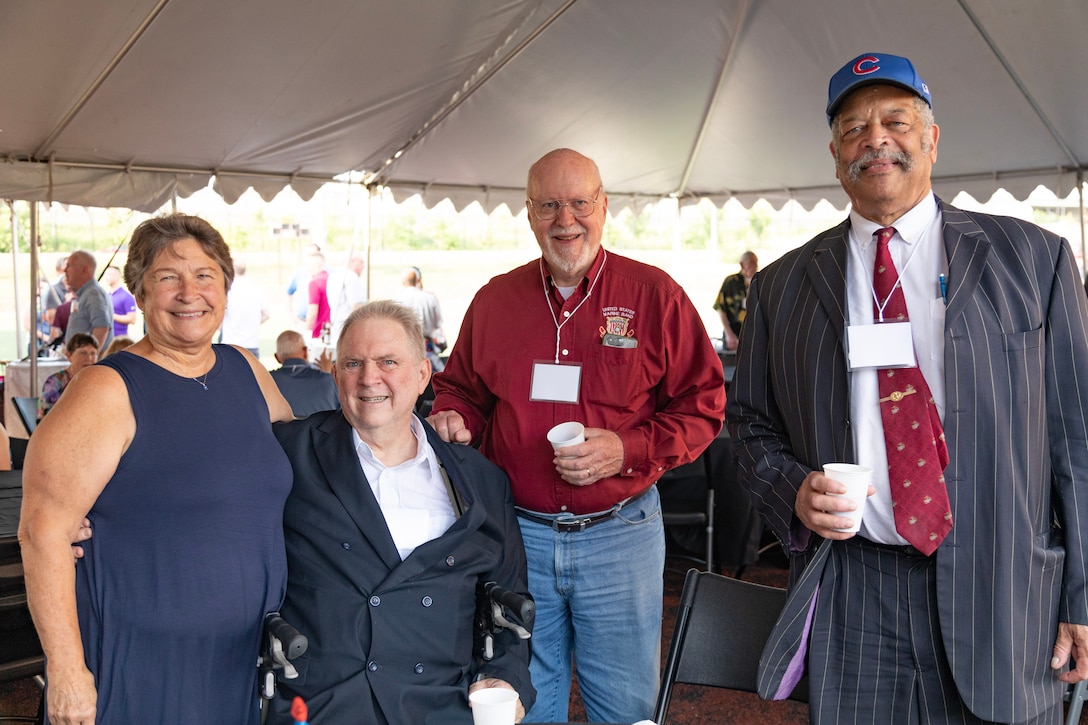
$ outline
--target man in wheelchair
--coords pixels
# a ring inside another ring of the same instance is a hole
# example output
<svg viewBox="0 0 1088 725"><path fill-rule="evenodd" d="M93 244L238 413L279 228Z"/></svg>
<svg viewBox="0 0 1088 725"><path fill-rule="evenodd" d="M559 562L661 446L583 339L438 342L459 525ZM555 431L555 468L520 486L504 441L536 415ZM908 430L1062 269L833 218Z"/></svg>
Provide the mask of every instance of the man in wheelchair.
<svg viewBox="0 0 1088 725"><path fill-rule="evenodd" d="M283 515L288 564L288 586L281 616L308 638L309 648L292 662L298 677L284 680L281 669L267 723L292 724L291 701L297 695L305 699L312 723L472 723L467 694L472 690L490 687L513 688L519 695L518 720L536 699L528 672L532 603L527 591L525 556L506 475L472 448L445 444L412 411L430 376L421 330L412 310L385 301L369 303L351 313L340 336L334 373L342 409L275 426L277 436L291 461L295 481Z"/></svg>

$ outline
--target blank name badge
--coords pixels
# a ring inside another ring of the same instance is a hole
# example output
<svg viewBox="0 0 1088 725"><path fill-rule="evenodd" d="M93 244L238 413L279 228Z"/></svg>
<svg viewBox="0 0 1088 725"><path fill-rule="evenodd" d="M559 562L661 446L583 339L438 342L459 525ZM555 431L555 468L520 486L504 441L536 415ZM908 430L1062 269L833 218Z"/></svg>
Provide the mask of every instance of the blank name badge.
<svg viewBox="0 0 1088 725"><path fill-rule="evenodd" d="M545 361L536 361L533 365L533 371L531 383L530 400L535 401L567 403L576 404L579 399L581 364L558 364Z"/></svg>
<svg viewBox="0 0 1088 725"><path fill-rule="evenodd" d="M847 327L847 339L849 366L850 370L857 370L875 368L908 368L916 366L916 362L910 322L886 322L867 325L851 325Z"/></svg>

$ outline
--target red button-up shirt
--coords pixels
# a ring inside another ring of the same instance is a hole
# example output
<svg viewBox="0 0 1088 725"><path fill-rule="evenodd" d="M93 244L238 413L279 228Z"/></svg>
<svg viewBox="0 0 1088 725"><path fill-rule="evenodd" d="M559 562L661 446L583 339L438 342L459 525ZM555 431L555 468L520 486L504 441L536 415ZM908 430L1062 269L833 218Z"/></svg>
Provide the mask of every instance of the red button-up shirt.
<svg viewBox="0 0 1088 725"><path fill-rule="evenodd" d="M516 505L538 512L583 514L604 510L647 489L667 470L696 459L722 428L725 400L722 366L696 310L681 287L662 270L601 249L590 271L567 300L562 299L541 259L493 279L478 292L468 310L446 369L434 378L434 412L452 410L460 413L483 453L509 475ZM555 454L545 435L553 425L572 420L618 433L624 446L622 473L589 486L574 486L561 479L552 463ZM558 336L559 362L582 365L579 401L573 404L529 400L534 362L555 363ZM637 348L621 348L602 345L606 332L637 339Z"/></svg>

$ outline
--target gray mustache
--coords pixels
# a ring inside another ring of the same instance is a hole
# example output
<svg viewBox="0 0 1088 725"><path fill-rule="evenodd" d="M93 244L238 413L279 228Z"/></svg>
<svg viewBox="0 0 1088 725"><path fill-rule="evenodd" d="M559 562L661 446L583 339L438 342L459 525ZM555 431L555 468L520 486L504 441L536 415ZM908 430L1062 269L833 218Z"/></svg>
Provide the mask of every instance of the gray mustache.
<svg viewBox="0 0 1088 725"><path fill-rule="evenodd" d="M899 165L904 173L912 171L914 164L914 157L904 151L893 152L885 150L875 150L866 153L847 166L846 173L849 180L855 182L860 180L863 168L877 161L889 161Z"/></svg>

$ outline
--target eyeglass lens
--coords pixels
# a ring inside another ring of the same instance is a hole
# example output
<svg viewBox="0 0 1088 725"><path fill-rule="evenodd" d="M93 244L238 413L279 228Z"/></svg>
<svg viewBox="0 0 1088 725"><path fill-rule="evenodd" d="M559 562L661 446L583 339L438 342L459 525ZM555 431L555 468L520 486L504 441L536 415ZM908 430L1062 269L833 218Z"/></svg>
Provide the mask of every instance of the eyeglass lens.
<svg viewBox="0 0 1088 725"><path fill-rule="evenodd" d="M533 203L533 208L538 218L542 220L550 220L556 218L564 206L568 206L574 218L582 218L588 216L594 211L596 200L591 198L576 198L568 200L554 200L537 203Z"/></svg>

